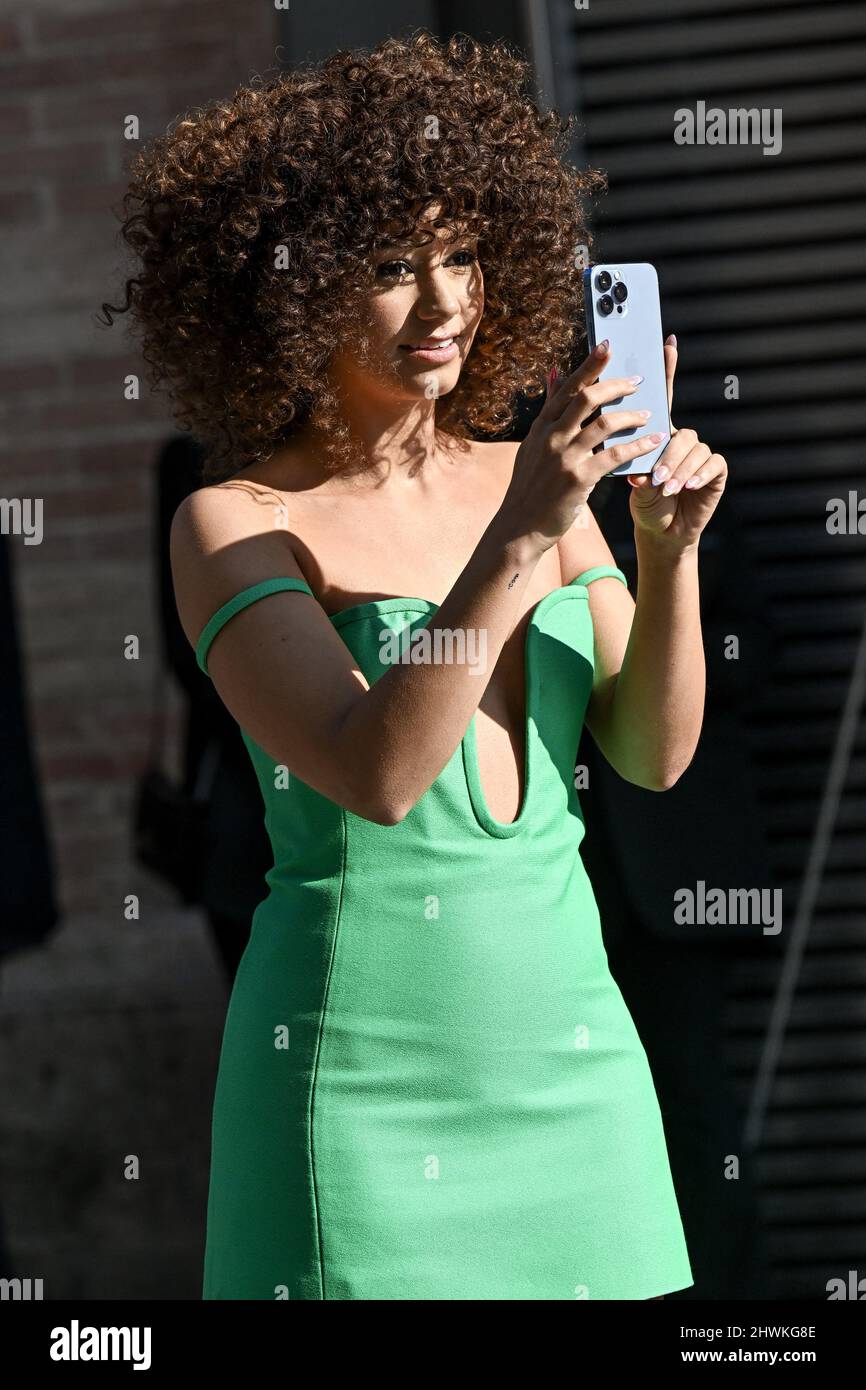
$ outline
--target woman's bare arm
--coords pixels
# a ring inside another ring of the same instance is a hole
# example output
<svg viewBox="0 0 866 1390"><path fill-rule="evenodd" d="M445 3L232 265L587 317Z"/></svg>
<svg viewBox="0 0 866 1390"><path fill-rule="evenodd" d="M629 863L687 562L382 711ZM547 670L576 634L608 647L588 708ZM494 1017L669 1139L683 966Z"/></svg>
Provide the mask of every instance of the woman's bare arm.
<svg viewBox="0 0 866 1390"><path fill-rule="evenodd" d="M601 753L623 779L647 790L662 791L675 784L694 756L701 727L705 687L704 658L700 622L697 547L673 548L662 539L636 536L639 567L637 604L618 579L597 578L588 588L594 631L594 684L585 721ZM616 562L591 512L584 528L576 526L560 538L559 545L564 580L574 578L583 569Z"/></svg>
<svg viewBox="0 0 866 1390"><path fill-rule="evenodd" d="M218 694L241 727L278 763L325 796L357 814L383 824L396 824L435 780L459 744L485 690L505 641L517 622L526 585L542 552L525 538L509 532L497 514L452 589L426 626L486 632L486 664L483 672L466 664L394 664L369 688L350 651L317 601L305 593L282 591L266 596L233 616L214 638L207 665ZM171 526L171 559L179 614L189 641L195 645L207 621L220 606L243 589L272 576L303 577L286 531L262 525L262 507L243 499L238 489L201 488L181 503Z"/></svg>
<svg viewBox="0 0 866 1390"><path fill-rule="evenodd" d="M611 698L608 718L599 744L608 761L627 779L650 790L663 791L674 785L693 759L701 733L706 689L706 671L701 628L697 546L666 551L661 543L638 534L638 595L628 640Z"/></svg>

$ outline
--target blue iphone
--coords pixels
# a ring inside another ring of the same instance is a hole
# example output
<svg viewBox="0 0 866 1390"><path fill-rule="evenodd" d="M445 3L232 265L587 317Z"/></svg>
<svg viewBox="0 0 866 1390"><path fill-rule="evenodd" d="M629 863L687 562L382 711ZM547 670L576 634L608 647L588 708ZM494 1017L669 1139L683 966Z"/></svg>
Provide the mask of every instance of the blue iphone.
<svg viewBox="0 0 866 1390"><path fill-rule="evenodd" d="M612 263L589 266L583 273L584 301L589 351L607 337L612 351L599 379L641 374L645 379L632 394L603 406L602 411L650 409L653 413L645 425L620 431L609 436L602 447L608 450L619 443L652 433L663 432L669 436L671 428L667 397L658 277L654 266L648 263ZM666 438L656 449L613 469L607 476L650 473L670 441Z"/></svg>

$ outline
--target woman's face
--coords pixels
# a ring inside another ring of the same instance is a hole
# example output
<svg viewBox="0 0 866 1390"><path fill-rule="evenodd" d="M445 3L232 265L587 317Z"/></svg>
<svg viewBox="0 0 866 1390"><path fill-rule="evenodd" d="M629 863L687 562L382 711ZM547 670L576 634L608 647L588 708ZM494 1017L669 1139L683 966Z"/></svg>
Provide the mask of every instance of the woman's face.
<svg viewBox="0 0 866 1390"><path fill-rule="evenodd" d="M393 394L412 399L435 399L454 389L480 322L484 304L483 277L477 257L477 237L460 229L452 241L444 230L431 227L436 238L422 246L417 241L385 245L372 253L371 264L374 280L367 302L368 351L361 358L344 352L339 355L340 373L361 385L360 376Z"/></svg>

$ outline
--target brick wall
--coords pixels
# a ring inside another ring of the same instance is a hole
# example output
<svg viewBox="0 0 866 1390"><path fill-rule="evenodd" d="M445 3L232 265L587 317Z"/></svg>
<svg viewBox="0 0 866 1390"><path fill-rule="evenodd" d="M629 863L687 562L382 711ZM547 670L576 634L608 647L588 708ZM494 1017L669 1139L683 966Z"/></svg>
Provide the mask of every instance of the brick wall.
<svg viewBox="0 0 866 1390"><path fill-rule="evenodd" d="M32 727L63 912L61 927L46 948L12 958L3 968L0 988L0 1201L18 1274L46 1278L45 1297L198 1297L211 1087L225 1004L222 980L197 914L179 912L166 889L129 862L131 793L145 753L156 640L152 551L152 477L157 446L174 427L160 398L123 399L124 377L143 369L122 320L108 330L94 320L102 301L116 297L124 257L111 209L124 191L123 168L134 148L123 137L123 117L137 114L143 141L190 107L229 93L253 74L274 69L278 20L271 0L0 0L0 224L5 266L0 347L0 497L42 498L45 536L39 546L10 538ZM142 920L132 925L123 920L123 896L142 894ZM142 1181L123 1180L123 1155L141 1155ZM123 638L137 633L143 657L124 661Z"/></svg>
<svg viewBox="0 0 866 1390"><path fill-rule="evenodd" d="M131 771L143 753L154 636L151 569L151 485L155 446L172 426L166 404L143 384L140 401L124 400L123 377L142 368L122 319L108 330L93 319L103 300L116 296L123 253L111 212L124 190L123 168L136 147L123 138L123 117L136 114L144 141L189 107L227 93L251 74L274 66L277 24L273 0L31 0L0 3L0 225L9 275L3 292L5 329L0 350L2 495L42 497L45 533L41 546L12 543L37 744L66 905L99 907L123 876L124 815ZM123 661L120 640L132 632L142 639L142 660Z"/></svg>

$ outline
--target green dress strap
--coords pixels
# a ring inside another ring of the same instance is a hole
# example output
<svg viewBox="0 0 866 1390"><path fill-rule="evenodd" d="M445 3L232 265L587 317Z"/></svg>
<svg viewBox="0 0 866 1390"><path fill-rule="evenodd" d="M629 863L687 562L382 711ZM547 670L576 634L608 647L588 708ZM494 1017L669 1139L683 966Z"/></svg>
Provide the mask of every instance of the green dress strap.
<svg viewBox="0 0 866 1390"><path fill-rule="evenodd" d="M197 664L205 674L209 675L206 660L209 649L215 637L229 619L244 608L263 597L282 590L297 590L315 597L312 590L306 581L290 577L276 577L261 581L248 587L232 597L215 612L203 629L196 645L196 656Z"/></svg>
<svg viewBox="0 0 866 1390"><path fill-rule="evenodd" d="M601 577L617 577L627 588L628 580L622 570L616 567L602 564L589 568L571 582L576 585L580 584L585 586Z"/></svg>

